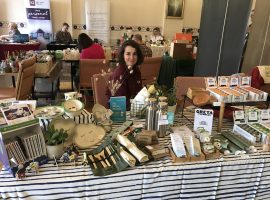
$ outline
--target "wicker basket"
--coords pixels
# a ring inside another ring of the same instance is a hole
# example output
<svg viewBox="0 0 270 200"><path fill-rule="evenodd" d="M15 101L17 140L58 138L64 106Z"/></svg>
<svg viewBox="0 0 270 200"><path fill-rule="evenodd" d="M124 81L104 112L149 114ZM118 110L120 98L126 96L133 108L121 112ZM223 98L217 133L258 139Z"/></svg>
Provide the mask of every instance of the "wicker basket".
<svg viewBox="0 0 270 200"><path fill-rule="evenodd" d="M135 102L134 103L132 99L131 102L130 113L130 117L143 118L145 118L146 104Z"/></svg>

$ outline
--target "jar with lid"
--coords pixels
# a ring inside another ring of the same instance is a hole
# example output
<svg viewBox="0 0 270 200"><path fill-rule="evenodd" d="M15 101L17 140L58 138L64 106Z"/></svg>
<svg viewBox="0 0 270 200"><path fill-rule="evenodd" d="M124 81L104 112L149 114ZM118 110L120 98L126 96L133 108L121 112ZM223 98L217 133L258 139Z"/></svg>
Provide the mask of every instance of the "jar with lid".
<svg viewBox="0 0 270 200"><path fill-rule="evenodd" d="M167 97L163 96L160 96L158 99L159 102L167 102Z"/></svg>
<svg viewBox="0 0 270 200"><path fill-rule="evenodd" d="M148 130L155 130L155 117L157 109L156 102L157 100L154 98L149 98L148 101L148 105L146 109L146 116L145 129Z"/></svg>
<svg viewBox="0 0 270 200"><path fill-rule="evenodd" d="M166 131L168 123L167 114L167 110L168 106L166 102L159 102L158 107L158 109L155 116L155 129L157 132L157 136L160 137L165 137L166 133Z"/></svg>

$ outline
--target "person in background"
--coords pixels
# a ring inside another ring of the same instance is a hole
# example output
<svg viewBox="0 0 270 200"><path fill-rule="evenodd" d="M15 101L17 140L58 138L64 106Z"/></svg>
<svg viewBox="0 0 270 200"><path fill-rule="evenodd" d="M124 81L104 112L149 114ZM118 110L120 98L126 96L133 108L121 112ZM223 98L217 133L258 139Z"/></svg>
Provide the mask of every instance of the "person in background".
<svg viewBox="0 0 270 200"><path fill-rule="evenodd" d="M87 34L83 33L81 33L78 37L78 46L80 53L80 59L105 59L105 54L103 49L101 45L98 44L93 42L93 41Z"/></svg>
<svg viewBox="0 0 270 200"><path fill-rule="evenodd" d="M158 43L160 41L162 43L164 39L160 32L160 29L157 27L156 26L153 30L153 35L151 35L150 40L152 43Z"/></svg>
<svg viewBox="0 0 270 200"><path fill-rule="evenodd" d="M142 40L142 36L139 34L135 34L132 39L140 45L141 50L144 57L152 57L152 52L151 48L145 45Z"/></svg>
<svg viewBox="0 0 270 200"><path fill-rule="evenodd" d="M69 26L66 22L64 23L63 24L61 30L56 33L56 43L66 44L74 42L73 41L71 35L68 31L69 27Z"/></svg>
<svg viewBox="0 0 270 200"><path fill-rule="evenodd" d="M130 108L130 99L135 97L142 88L141 73L139 69L139 65L143 63L144 57L141 51L139 44L132 40L126 40L122 45L119 50L118 59L119 65L113 72L111 76L111 83L115 84L113 85L118 87L113 87L109 85L106 92L109 100L113 96L126 96L126 100L127 110L131 109ZM118 83L117 86L115 83Z"/></svg>
<svg viewBox="0 0 270 200"><path fill-rule="evenodd" d="M13 39L15 35L19 35L20 34L20 30L19 32L18 27L16 23L13 22L9 24L9 31L8 35L4 35L0 36L0 39L3 40L11 40Z"/></svg>

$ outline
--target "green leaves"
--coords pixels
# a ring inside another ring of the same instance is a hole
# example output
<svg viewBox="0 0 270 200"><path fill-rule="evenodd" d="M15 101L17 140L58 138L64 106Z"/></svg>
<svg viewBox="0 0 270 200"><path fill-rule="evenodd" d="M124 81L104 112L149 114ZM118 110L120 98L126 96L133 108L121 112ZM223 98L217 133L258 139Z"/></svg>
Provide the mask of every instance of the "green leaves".
<svg viewBox="0 0 270 200"><path fill-rule="evenodd" d="M63 143L64 143L68 136L67 130L66 132L65 130L61 128L60 130L54 128L54 126L49 126L47 130L44 134L45 140L47 145L53 145L51 146L57 145Z"/></svg>

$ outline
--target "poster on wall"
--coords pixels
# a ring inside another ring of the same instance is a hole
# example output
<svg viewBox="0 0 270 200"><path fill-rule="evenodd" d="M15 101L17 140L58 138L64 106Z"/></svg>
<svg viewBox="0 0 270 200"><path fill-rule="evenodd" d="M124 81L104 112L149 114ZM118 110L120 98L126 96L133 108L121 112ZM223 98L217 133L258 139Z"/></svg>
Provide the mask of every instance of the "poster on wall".
<svg viewBox="0 0 270 200"><path fill-rule="evenodd" d="M92 39L96 38L100 40L105 44L109 44L110 40L110 1L108 0L85 0L85 4L86 24L86 28L88 32L88 33Z"/></svg>
<svg viewBox="0 0 270 200"><path fill-rule="evenodd" d="M47 43L50 39L52 35L52 27L50 9L50 0L25 0L26 14L27 16L28 30L32 39L36 39L41 42L41 44Z"/></svg>

